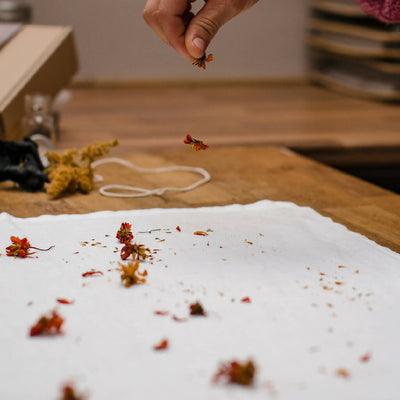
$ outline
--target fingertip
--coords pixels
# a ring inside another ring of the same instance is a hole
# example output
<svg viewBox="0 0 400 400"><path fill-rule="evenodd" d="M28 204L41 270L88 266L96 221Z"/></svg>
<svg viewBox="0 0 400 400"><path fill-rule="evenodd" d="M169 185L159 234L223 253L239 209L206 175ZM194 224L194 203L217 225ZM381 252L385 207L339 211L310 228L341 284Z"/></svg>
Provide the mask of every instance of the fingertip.
<svg viewBox="0 0 400 400"><path fill-rule="evenodd" d="M207 42L202 38L198 36L194 36L194 37L186 39L186 47L188 51L188 52L193 58L197 59L203 56L207 47Z"/></svg>

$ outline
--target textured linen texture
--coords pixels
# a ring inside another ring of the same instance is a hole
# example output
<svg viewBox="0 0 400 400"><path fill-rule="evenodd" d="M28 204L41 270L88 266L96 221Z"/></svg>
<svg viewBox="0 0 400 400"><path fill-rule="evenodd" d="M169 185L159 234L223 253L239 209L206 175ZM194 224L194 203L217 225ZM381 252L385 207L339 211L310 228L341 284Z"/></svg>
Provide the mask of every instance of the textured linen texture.
<svg viewBox="0 0 400 400"><path fill-rule="evenodd" d="M186 400L249 399L314 400L396 400L400 392L400 347L398 343L400 332L400 256L310 209L287 203L264 201L255 204L193 209L139 210L20 219L0 213L0 379L0 400L39 400L59 398L63 383L71 382L91 400L167 399ZM118 268L121 246L115 236L122 222L131 222L134 240L152 249L154 259L143 262L139 270L148 270L147 283L126 288L122 285ZM233 360L244 361L252 358L257 369L254 385L250 388L211 382L221 362ZM55 308L65 318L64 335L55 337L29 337L29 329L41 316ZM28 238L32 246L45 248L55 244L54 249L24 259L8 257L4 254L12 235ZM190 316L189 305L199 300L207 312L205 317ZM165 338L169 340L169 349L156 352L152 347ZM92 269L102 271L103 275L84 278L81 274ZM56 298L74 300L70 306L57 303ZM206 232L206 236L193 235L198 230ZM154 311L163 311L168 315L156 315ZM251 302L241 302L248 296Z"/></svg>

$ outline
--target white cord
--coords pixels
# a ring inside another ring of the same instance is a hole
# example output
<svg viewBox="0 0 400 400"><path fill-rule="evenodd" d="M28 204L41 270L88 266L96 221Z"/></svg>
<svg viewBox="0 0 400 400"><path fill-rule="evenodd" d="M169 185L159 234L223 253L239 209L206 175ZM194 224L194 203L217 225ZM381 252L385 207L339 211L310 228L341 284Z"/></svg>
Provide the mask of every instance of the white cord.
<svg viewBox="0 0 400 400"><path fill-rule="evenodd" d="M192 190L205 183L209 182L211 178L210 174L204 169L199 167L179 166L175 166L156 168L145 168L137 166L125 160L118 158L104 158L96 161L92 163L92 167L95 168L100 165L111 163L115 163L120 164L141 173L152 173L156 174L177 171L193 172L202 175L203 178L191 185L182 188L172 187L164 187L151 190L125 185L118 185L114 184L102 186L99 190L100 194L109 197L130 198L143 197L153 195L162 195L167 191L184 192ZM121 190L131 192L137 192L135 193L118 193L114 190Z"/></svg>

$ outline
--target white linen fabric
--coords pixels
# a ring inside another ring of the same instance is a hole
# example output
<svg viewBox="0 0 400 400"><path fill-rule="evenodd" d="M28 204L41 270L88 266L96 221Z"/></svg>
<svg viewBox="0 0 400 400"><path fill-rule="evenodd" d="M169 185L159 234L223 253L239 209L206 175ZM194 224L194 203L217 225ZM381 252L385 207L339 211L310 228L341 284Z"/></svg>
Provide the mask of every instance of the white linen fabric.
<svg viewBox="0 0 400 400"><path fill-rule="evenodd" d="M308 208L289 203L265 201L252 204L192 209L155 209L52 216L22 219L3 213L0 218L0 397L6 400L39 400L60 398L62 384L69 381L90 400L129 399L231 399L331 400L391 400L399 397L400 389L400 312L400 256ZM140 270L148 270L147 282L127 288L123 286L118 269L122 246L115 237L122 222L131 223L135 241L153 250L152 258L141 263ZM256 364L256 375L252 388L211 381L221 362L235 360L242 362L251 359ZM63 336L29 337L29 329L42 316L55 308L64 319ZM52 250L35 254L25 259L9 257L5 254L11 235L28 238L32 246L44 248L54 245ZM189 305L200 301L207 313L204 317L190 316ZM169 340L169 349L157 352L152 348L164 338ZM82 278L83 273L92 269L102 271L103 275ZM56 298L74 300L70 306L57 303ZM194 231L205 231L207 236L194 235ZM167 311L168 315L156 315L154 311ZM251 302L241 302L247 296Z"/></svg>

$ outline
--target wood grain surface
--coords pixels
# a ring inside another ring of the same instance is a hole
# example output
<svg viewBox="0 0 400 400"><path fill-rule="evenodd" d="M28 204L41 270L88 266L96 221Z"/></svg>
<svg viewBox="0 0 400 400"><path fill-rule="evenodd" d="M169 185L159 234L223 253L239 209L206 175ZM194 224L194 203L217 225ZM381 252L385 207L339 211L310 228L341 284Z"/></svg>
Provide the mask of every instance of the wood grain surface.
<svg viewBox="0 0 400 400"><path fill-rule="evenodd" d="M171 165L184 165L205 167L210 173L212 178L210 182L193 191L184 193L166 193L162 196L155 196L133 199L122 199L102 197L96 190L87 195L79 194L70 195L57 200L52 200L43 192L33 194L19 191L11 182L0 183L0 210L19 217L34 217L42 214L83 213L102 210L117 210L150 208L193 207L224 205L235 203L246 204L265 199L285 201L290 201L302 206L308 206L342 224L395 251L400 252L400 196L296 154L284 148L264 146L211 148L203 152L195 152L183 144L179 150L168 150L147 152L139 151L117 155L140 166L147 167L159 167ZM133 185L146 188L154 188L162 186L185 186L197 180L199 176L188 173L176 172L163 175L146 175L135 173L114 164L110 164L97 167L96 173L103 176L103 184L119 183Z"/></svg>
<svg viewBox="0 0 400 400"><path fill-rule="evenodd" d="M82 147L96 140L105 141L117 137L122 142L118 152L137 150L170 149L179 147L184 136L188 133L205 140L212 146L272 145L285 146L322 162L332 163L336 166L364 163L376 165L400 163L400 116L399 105L375 102L344 96L304 82L282 82L278 83L256 82L250 84L209 82L201 85L183 84L146 85L118 88L72 89L72 99L61 110L61 134L57 144L58 148Z"/></svg>

